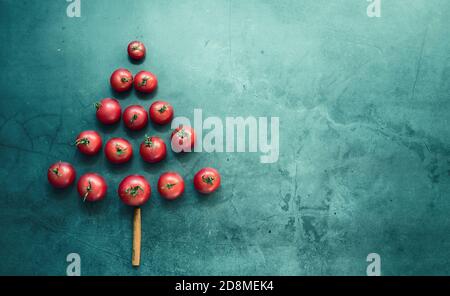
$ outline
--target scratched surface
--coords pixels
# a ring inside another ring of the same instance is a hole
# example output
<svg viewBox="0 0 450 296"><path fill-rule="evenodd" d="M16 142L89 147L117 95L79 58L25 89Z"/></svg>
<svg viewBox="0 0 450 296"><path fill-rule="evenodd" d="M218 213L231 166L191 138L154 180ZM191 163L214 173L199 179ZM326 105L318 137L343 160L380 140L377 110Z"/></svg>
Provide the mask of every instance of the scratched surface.
<svg viewBox="0 0 450 296"><path fill-rule="evenodd" d="M66 16L66 0L44 1L0 0L0 63L3 75L0 81L0 185L2 189L0 212L0 274L37 275L65 275L66 255L74 251L82 256L81 270L83 275L331 275L365 275L367 254L375 252L382 256L382 274L450 274L450 40L448 34L450 23L450 0L383 1L381 19L368 19L365 0L234 1L131 1L82 0L82 17L74 20ZM70 144L79 131L97 128L105 137L126 136L136 147L145 133L168 137L169 129L150 126L145 132L129 133L120 125L106 129L96 122L92 105L98 99L112 95L108 82L109 74L117 67L126 67L133 71L148 69L158 74L160 85L157 94L149 98L132 93L119 97L123 106L138 103L148 107L155 98L171 100L179 116L192 117L194 108L202 107L204 116L280 116L280 160L273 164L259 164L259 153L197 153L178 157L170 152L164 164L146 165L136 156L130 164L120 167L109 166L103 155L91 158L81 157ZM160 173L169 169L179 171L189 184L184 199L172 203L164 202L156 193L143 209L142 265L140 269L130 268L132 210L121 204L116 194L117 184L129 173L143 173L154 187ZM73 187L65 191L54 191L46 182L46 168L58 159L73 162L79 175L92 170L103 174L110 184L107 199L98 204L83 204ZM195 171L204 166L215 166L222 173L223 187L208 199L197 195L190 184ZM133 39L141 39L148 47L148 57L143 64L130 64L125 51L126 44Z"/></svg>

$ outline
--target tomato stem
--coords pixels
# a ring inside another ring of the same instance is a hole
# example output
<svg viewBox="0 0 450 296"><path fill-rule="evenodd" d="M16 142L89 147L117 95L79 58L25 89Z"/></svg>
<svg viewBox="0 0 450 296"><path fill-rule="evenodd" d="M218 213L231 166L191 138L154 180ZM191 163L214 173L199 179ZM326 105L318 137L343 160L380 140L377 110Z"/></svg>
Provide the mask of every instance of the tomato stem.
<svg viewBox="0 0 450 296"><path fill-rule="evenodd" d="M121 155L125 153L124 152L129 148L124 148L122 147L118 144L116 144L116 151L117 155Z"/></svg>
<svg viewBox="0 0 450 296"><path fill-rule="evenodd" d="M90 144L90 140L86 137L78 139L77 139L75 143L76 146L82 145L86 145Z"/></svg>
<svg viewBox="0 0 450 296"><path fill-rule="evenodd" d="M125 77L122 77L121 80L122 83L126 83L130 81L130 79Z"/></svg>
<svg viewBox="0 0 450 296"><path fill-rule="evenodd" d="M134 123L134 120L135 122L138 118L138 115L136 114L134 114L131 119L130 122L133 123Z"/></svg>
<svg viewBox="0 0 450 296"><path fill-rule="evenodd" d="M83 197L83 202L85 202L89 194L92 190L92 185L90 179L88 182L88 186L86 187L86 191Z"/></svg>
<svg viewBox="0 0 450 296"><path fill-rule="evenodd" d="M177 132L177 134L181 139L182 137L182 139L188 135L184 129L183 127L181 130Z"/></svg>
<svg viewBox="0 0 450 296"><path fill-rule="evenodd" d="M178 184L176 183L170 183L166 184L167 189L171 189L172 188L176 185Z"/></svg>
<svg viewBox="0 0 450 296"><path fill-rule="evenodd" d="M145 76L141 79L143 80L139 83L139 86L146 86L147 82L150 78L151 77Z"/></svg>
<svg viewBox="0 0 450 296"><path fill-rule="evenodd" d="M61 176L60 172L59 174L59 169L58 168L54 168L50 170L52 171L51 172L58 176Z"/></svg>
<svg viewBox="0 0 450 296"><path fill-rule="evenodd" d="M169 106L165 105L159 109L158 108L158 112L162 114L163 113L169 108L167 107Z"/></svg>
<svg viewBox="0 0 450 296"><path fill-rule="evenodd" d="M146 135L144 141L146 147L153 147L153 143L152 138Z"/></svg>
<svg viewBox="0 0 450 296"><path fill-rule="evenodd" d="M205 177L203 174L202 179L202 181L207 184L209 185L213 185L214 183L215 177L209 176Z"/></svg>
<svg viewBox="0 0 450 296"><path fill-rule="evenodd" d="M127 191L125 191L128 195L129 193L132 197L136 197L139 193L139 190L143 192L144 192L144 189L139 185L135 185L137 186L132 186L125 190Z"/></svg>
<svg viewBox="0 0 450 296"><path fill-rule="evenodd" d="M100 102L96 102L94 105L97 111L98 109L99 111L99 109L102 105Z"/></svg>

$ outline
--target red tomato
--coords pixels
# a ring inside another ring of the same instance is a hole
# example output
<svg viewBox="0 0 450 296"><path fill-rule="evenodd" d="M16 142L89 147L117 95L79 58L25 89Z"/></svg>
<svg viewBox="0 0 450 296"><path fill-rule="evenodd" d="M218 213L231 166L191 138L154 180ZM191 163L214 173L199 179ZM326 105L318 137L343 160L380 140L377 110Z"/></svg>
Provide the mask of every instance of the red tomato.
<svg viewBox="0 0 450 296"><path fill-rule="evenodd" d="M151 163L155 163L165 159L166 155L166 145L162 139L158 137L154 136L152 137L146 136L143 142L141 143L140 148L140 154L144 161Z"/></svg>
<svg viewBox="0 0 450 296"><path fill-rule="evenodd" d="M179 174L175 172L166 172L159 177L158 184L158 191L165 199L172 200L176 199L182 195L185 187L183 178Z"/></svg>
<svg viewBox="0 0 450 296"><path fill-rule="evenodd" d="M86 201L93 202L101 200L106 196L107 190L107 183L103 177L95 173L87 173L80 178L77 187L79 195L84 199L82 200Z"/></svg>
<svg viewBox="0 0 450 296"><path fill-rule="evenodd" d="M140 92L146 93L150 93L154 91L157 87L158 83L157 78L153 73L146 71L142 71L137 74L136 75L134 79L134 85L136 89Z"/></svg>
<svg viewBox="0 0 450 296"><path fill-rule="evenodd" d="M193 128L188 126L180 126L172 132L171 138L171 142L172 150L177 153L182 152L191 152L195 146L196 138L195 132Z"/></svg>
<svg viewBox="0 0 450 296"><path fill-rule="evenodd" d="M169 123L172 119L174 115L174 111L172 106L168 103L163 101L155 101L150 107L149 112L151 120L156 123L162 125Z"/></svg>
<svg viewBox="0 0 450 296"><path fill-rule="evenodd" d="M146 179L142 176L138 175L130 175L122 180L119 186L118 190L118 194L121 199L126 205L135 206L140 206L144 204L144 203L148 201L151 195L151 188L149 184Z"/></svg>
<svg viewBox="0 0 450 296"><path fill-rule="evenodd" d="M121 108L120 104L117 99L110 98L106 98L101 101L95 104L96 110L97 108L96 115L97 119L102 123L108 125L114 124L118 122L120 120L121 116Z"/></svg>
<svg viewBox="0 0 450 296"><path fill-rule="evenodd" d="M130 57L131 58L135 60L140 60L144 58L146 54L146 49L143 43L139 41L132 41L128 46L127 50Z"/></svg>
<svg viewBox="0 0 450 296"><path fill-rule="evenodd" d="M207 194L214 192L220 185L221 180L220 175L218 171L212 168L202 168L194 177L194 185L195 187L200 193Z"/></svg>
<svg viewBox="0 0 450 296"><path fill-rule="evenodd" d="M133 81L133 76L131 72L129 70L121 68L113 72L110 79L110 83L113 89L118 92L123 92L128 90L132 87Z"/></svg>
<svg viewBox="0 0 450 296"><path fill-rule="evenodd" d="M102 146L102 139L100 135L100 134L95 131L89 130L91 131L85 131L79 134L75 142L75 144L80 152L87 155L93 155L97 154L100 150Z"/></svg>
<svg viewBox="0 0 450 296"><path fill-rule="evenodd" d="M147 111L141 106L137 105L133 105L126 108L123 114L123 120L125 124L129 129L134 130L140 130L147 126L148 120L148 116Z"/></svg>
<svg viewBox="0 0 450 296"><path fill-rule="evenodd" d="M59 162L50 166L47 173L48 180L51 185L57 188L66 188L70 186L74 181L76 177L76 172L73 166L66 162Z"/></svg>
<svg viewBox="0 0 450 296"><path fill-rule="evenodd" d="M105 155L109 161L115 164L121 164L129 161L133 155L133 151L132 146L128 140L121 138L112 138L106 143L105 148Z"/></svg>

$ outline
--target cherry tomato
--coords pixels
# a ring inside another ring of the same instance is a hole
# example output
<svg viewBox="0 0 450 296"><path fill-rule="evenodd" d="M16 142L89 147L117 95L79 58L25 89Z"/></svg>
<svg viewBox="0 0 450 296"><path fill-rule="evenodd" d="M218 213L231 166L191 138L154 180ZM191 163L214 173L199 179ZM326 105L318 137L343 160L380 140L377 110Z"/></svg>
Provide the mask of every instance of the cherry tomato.
<svg viewBox="0 0 450 296"><path fill-rule="evenodd" d="M118 190L118 194L121 199L126 205L133 206L140 206L144 204L144 203L148 201L151 195L151 189L150 185L144 177L139 175L130 175L122 180L119 186Z"/></svg>
<svg viewBox="0 0 450 296"><path fill-rule="evenodd" d="M93 202L101 200L106 196L107 190L107 183L103 177L95 173L87 173L80 178L77 186L78 192L81 198L85 201Z"/></svg>
<svg viewBox="0 0 450 296"><path fill-rule="evenodd" d="M147 111L141 106L137 105L133 105L126 108L123 114L123 120L125 124L129 129L134 130L140 130L147 126L148 120L148 116Z"/></svg>
<svg viewBox="0 0 450 296"><path fill-rule="evenodd" d="M171 122L172 119L174 115L174 111L172 106L168 103L163 101L155 101L150 107L149 111L150 117L153 122L157 124L163 125Z"/></svg>
<svg viewBox="0 0 450 296"><path fill-rule="evenodd" d="M132 87L133 83L133 76L131 72L129 70L121 68L113 72L110 79L110 83L113 89L118 92L123 92L128 90Z"/></svg>
<svg viewBox="0 0 450 296"><path fill-rule="evenodd" d="M96 115L97 119L102 123L108 125L114 124L118 122L120 120L121 116L121 108L120 104L117 99L110 98L106 98L95 104L96 110L97 108Z"/></svg>
<svg viewBox="0 0 450 296"><path fill-rule="evenodd" d="M130 57L131 58L135 60L140 60L144 58L146 54L146 49L143 43L139 41L132 41L128 46L127 50Z"/></svg>
<svg viewBox="0 0 450 296"><path fill-rule="evenodd" d="M172 150L177 153L182 152L191 152L195 146L196 138L195 132L193 128L188 126L180 126L172 132L171 137L171 142Z"/></svg>
<svg viewBox="0 0 450 296"><path fill-rule="evenodd" d="M80 152L87 155L93 155L97 154L100 150L102 146L102 139L100 135L100 134L95 131L89 130L91 131L85 131L79 134L76 139L75 144Z"/></svg>
<svg viewBox="0 0 450 296"><path fill-rule="evenodd" d="M194 177L194 185L197 191L204 194L209 194L215 191L220 185L221 180L219 172L216 169L212 168L203 168L199 172L198 171Z"/></svg>
<svg viewBox="0 0 450 296"><path fill-rule="evenodd" d="M165 159L166 155L166 145L162 139L158 137L154 136L153 137L145 136L144 140L141 144L140 147L140 154L144 161L151 163L155 163Z"/></svg>
<svg viewBox="0 0 450 296"><path fill-rule="evenodd" d="M136 75L134 79L134 85L136 89L140 92L146 93L150 93L154 91L157 87L158 83L157 78L153 73L146 71L142 71L137 74Z"/></svg>
<svg viewBox="0 0 450 296"><path fill-rule="evenodd" d="M176 199L182 195L184 191L185 187L184 181L182 177L178 173L174 172L166 172L159 177L158 184L158 191L165 199L172 200Z"/></svg>
<svg viewBox="0 0 450 296"><path fill-rule="evenodd" d="M47 174L48 180L51 185L57 188L66 188L70 186L74 181L76 177L76 172L73 166L66 162L57 162L49 167Z"/></svg>
<svg viewBox="0 0 450 296"><path fill-rule="evenodd" d="M106 143L105 148L105 155L109 161L115 164L121 164L129 161L133 155L133 151L132 146L128 140L121 138L112 138Z"/></svg>

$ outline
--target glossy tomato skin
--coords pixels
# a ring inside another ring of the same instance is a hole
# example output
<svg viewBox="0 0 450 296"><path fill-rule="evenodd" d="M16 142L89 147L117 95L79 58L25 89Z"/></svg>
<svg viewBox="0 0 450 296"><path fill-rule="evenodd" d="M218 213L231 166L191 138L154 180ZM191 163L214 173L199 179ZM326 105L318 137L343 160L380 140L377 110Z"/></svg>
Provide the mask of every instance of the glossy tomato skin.
<svg viewBox="0 0 450 296"><path fill-rule="evenodd" d="M196 136L195 132L193 128L189 126L180 126L172 132L171 137L171 142L172 150L177 153L184 152L192 152L194 148L196 140Z"/></svg>
<svg viewBox="0 0 450 296"><path fill-rule="evenodd" d="M150 107L149 112L151 120L155 123L160 125L164 125L170 123L173 118L174 114L173 106L166 102L162 101L155 101Z"/></svg>
<svg viewBox="0 0 450 296"><path fill-rule="evenodd" d="M221 178L219 173L216 169L212 168L204 168L199 171L198 171L194 177L194 185L196 189L196 190L203 194L209 194L215 191L219 188L221 182Z"/></svg>
<svg viewBox="0 0 450 296"><path fill-rule="evenodd" d="M141 206L146 203L149 199L151 195L151 189L150 185L146 179L142 176L138 175L130 175L122 180L119 186L118 190L118 194L121 200L127 205L132 206L137 206L135 207Z"/></svg>
<svg viewBox="0 0 450 296"><path fill-rule="evenodd" d="M61 189L69 187L74 181L76 177L76 172L74 168L70 163L64 162L57 162L49 167L47 174L48 180L50 184L56 188L60 188Z"/></svg>
<svg viewBox="0 0 450 296"><path fill-rule="evenodd" d="M154 91L157 87L158 83L157 77L152 73L148 71L140 71L134 78L134 85L136 90L140 92L146 93L150 93Z"/></svg>
<svg viewBox="0 0 450 296"><path fill-rule="evenodd" d="M173 200L179 198L184 192L185 188L185 184L183 179L178 173L174 172L166 172L159 177L158 184L158 191L162 197L168 200Z"/></svg>
<svg viewBox="0 0 450 296"><path fill-rule="evenodd" d="M141 106L137 105L133 105L126 108L123 114L123 120L126 127L132 130L140 130L146 127L148 123L148 116L147 111Z"/></svg>
<svg viewBox="0 0 450 296"><path fill-rule="evenodd" d="M80 177L77 186L78 192L81 198L86 201L93 202L101 200L105 198L107 191L107 183L103 177L95 173L87 173Z"/></svg>
<svg viewBox="0 0 450 296"><path fill-rule="evenodd" d="M138 41L133 41L130 43L129 44L127 49L129 57L135 60L140 60L144 58L146 54L146 50L145 46L142 42Z"/></svg>
<svg viewBox="0 0 450 296"><path fill-rule="evenodd" d="M128 90L132 87L133 83L133 76L132 74L129 70L121 68L116 70L112 73L110 80L111 87L117 92L124 92Z"/></svg>
<svg viewBox="0 0 450 296"><path fill-rule="evenodd" d="M122 109L120 104L117 99L110 98L106 98L95 104L96 110L97 108L96 115L97 119L102 123L107 125L111 125L116 123L120 121Z"/></svg>
<svg viewBox="0 0 450 296"><path fill-rule="evenodd" d="M156 163L161 161L165 159L166 158L167 150L166 145L162 139L158 137L154 136L150 137L146 136L140 146L140 154L144 161L148 162L149 163Z"/></svg>
<svg viewBox="0 0 450 296"><path fill-rule="evenodd" d="M131 143L125 139L121 138L112 138L106 143L105 148L105 154L107 159L112 163L116 164L120 164L128 162L131 158L133 154L133 149Z"/></svg>
<svg viewBox="0 0 450 296"><path fill-rule="evenodd" d="M102 139L99 133L95 131L89 130L91 131L84 131L79 134L76 139L75 144L79 151L84 154L89 155L94 155L98 153L102 147Z"/></svg>

